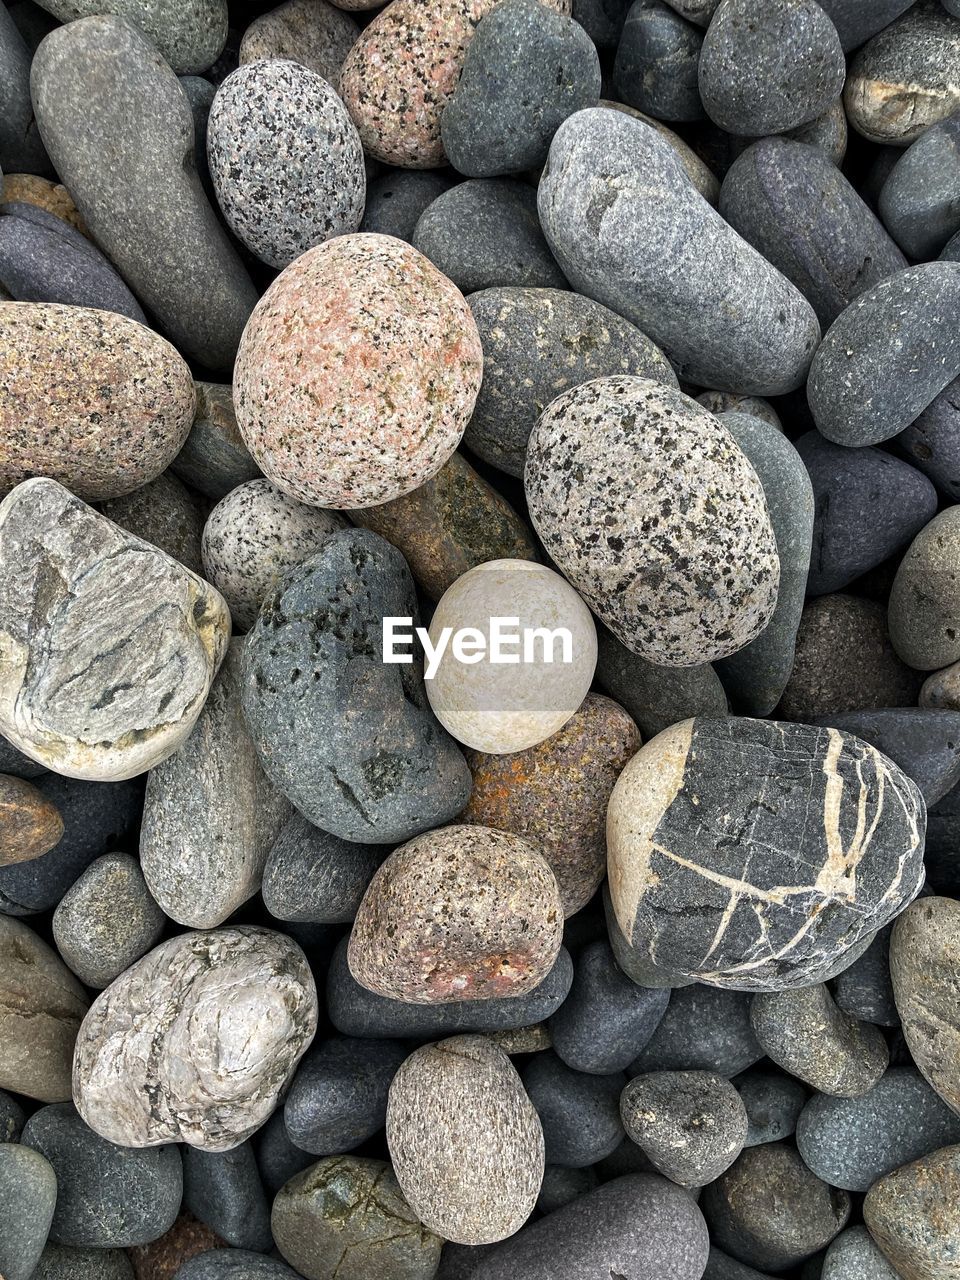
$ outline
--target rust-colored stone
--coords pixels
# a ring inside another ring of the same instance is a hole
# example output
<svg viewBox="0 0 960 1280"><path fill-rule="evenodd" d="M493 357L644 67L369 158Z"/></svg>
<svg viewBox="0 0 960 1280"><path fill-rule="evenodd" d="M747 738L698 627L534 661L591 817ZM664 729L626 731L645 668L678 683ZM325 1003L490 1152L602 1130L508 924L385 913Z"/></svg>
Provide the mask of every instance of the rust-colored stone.
<svg viewBox="0 0 960 1280"><path fill-rule="evenodd" d="M55 805L34 786L21 778L0 774L0 866L29 861L46 853L58 843L62 836L64 828L62 819Z"/></svg>

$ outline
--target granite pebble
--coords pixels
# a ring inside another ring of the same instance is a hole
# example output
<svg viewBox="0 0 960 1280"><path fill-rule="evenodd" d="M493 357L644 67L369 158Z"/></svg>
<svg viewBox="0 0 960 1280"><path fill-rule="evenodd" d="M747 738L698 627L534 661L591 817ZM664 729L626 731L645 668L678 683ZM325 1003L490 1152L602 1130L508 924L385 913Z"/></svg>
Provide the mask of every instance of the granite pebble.
<svg viewBox="0 0 960 1280"><path fill-rule="evenodd" d="M663 1072L636 1076L629 1081L620 1098L620 1114L628 1136L641 1148L660 1172L683 1187L701 1187L715 1180L734 1162L745 1145L748 1123L745 1107L736 1088L723 1077L701 1072Z"/></svg>

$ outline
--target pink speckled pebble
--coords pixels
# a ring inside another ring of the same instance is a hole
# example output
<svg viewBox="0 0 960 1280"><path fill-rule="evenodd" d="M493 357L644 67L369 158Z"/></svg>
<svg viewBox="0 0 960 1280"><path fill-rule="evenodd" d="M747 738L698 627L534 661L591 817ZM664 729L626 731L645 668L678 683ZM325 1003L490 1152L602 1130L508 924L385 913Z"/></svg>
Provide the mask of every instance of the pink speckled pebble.
<svg viewBox="0 0 960 1280"><path fill-rule="evenodd" d="M441 115L456 87L469 43L480 20L495 8L502 0L394 0L373 19L349 54L341 72L341 94L359 132L365 151L381 161L402 167L429 168L445 164L440 128ZM572 0L544 0L548 7L570 16Z"/></svg>
<svg viewBox="0 0 960 1280"><path fill-rule="evenodd" d="M481 381L483 352L473 316L458 289L413 247L392 237L374 234L343 235L308 251L282 272L257 305L243 333L235 369L234 394L237 419L245 443L264 474L289 495L312 505L344 509L378 505L412 491L432 477L454 453L472 412Z"/></svg>

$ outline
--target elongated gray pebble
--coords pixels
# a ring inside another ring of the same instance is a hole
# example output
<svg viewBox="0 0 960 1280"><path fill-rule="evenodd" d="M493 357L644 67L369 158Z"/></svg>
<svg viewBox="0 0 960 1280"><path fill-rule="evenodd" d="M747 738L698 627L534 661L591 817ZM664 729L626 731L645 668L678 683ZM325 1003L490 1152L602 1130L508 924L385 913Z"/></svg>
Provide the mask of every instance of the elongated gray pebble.
<svg viewBox="0 0 960 1280"><path fill-rule="evenodd" d="M890 233L910 256L916 259L929 259L937 256L960 226L960 123L952 117L932 125L912 144L893 168L880 193L879 211Z"/></svg>

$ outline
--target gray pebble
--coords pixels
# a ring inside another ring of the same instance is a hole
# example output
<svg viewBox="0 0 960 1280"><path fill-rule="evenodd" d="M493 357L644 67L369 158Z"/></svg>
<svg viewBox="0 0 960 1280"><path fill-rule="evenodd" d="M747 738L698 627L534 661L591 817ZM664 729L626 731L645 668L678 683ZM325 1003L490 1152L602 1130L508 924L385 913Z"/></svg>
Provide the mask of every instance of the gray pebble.
<svg viewBox="0 0 960 1280"><path fill-rule="evenodd" d="M836 977L833 983L833 994L839 1008L844 1012L862 1021L885 1027L897 1027L900 1021L895 1005L889 967L890 936L893 928L892 924L879 931L870 946L861 957Z"/></svg>
<svg viewBox="0 0 960 1280"><path fill-rule="evenodd" d="M0 10L0 166L8 173L23 172L47 175L51 173L50 161L45 151L31 103L30 74L32 52L27 45L5 3Z"/></svg>
<svg viewBox="0 0 960 1280"><path fill-rule="evenodd" d="M742 993L717 989L698 983L673 992L666 1012L651 1040L628 1068L631 1075L655 1071L706 1071L728 1078L738 1075L763 1057L764 1052L753 1031L750 1020L750 997Z"/></svg>
<svg viewBox="0 0 960 1280"><path fill-rule="evenodd" d="M929 259L937 256L960 226L960 122L952 117L932 125L912 144L893 168L880 194L879 211L887 228L906 253L916 259Z"/></svg>
<svg viewBox="0 0 960 1280"><path fill-rule="evenodd" d="M632 0L573 0L573 18L582 26L599 50L615 50Z"/></svg>
<svg viewBox="0 0 960 1280"><path fill-rule="evenodd" d="M623 103L601 98L599 106L605 109L614 110L638 120L657 131L666 142L673 148L686 174L696 189L711 206L716 207L719 198L720 182L702 158L674 131L655 117L644 113Z"/></svg>
<svg viewBox="0 0 960 1280"><path fill-rule="evenodd" d="M738 1077L735 1083L748 1117L748 1127L744 1146L751 1147L789 1138L795 1131L797 1119L807 1100L808 1094L802 1084L789 1076L758 1068L747 1071Z"/></svg>
<svg viewBox="0 0 960 1280"><path fill-rule="evenodd" d="M202 77L190 76L179 76L181 86L188 99L194 119L194 157L197 170L205 191L212 203L216 199L209 170L206 144L207 128L210 110L216 91L216 86Z"/></svg>
<svg viewBox="0 0 960 1280"><path fill-rule="evenodd" d="M724 1078L704 1072L665 1072L641 1075L631 1079L621 1095L620 1106L621 1119L629 1137L638 1144L659 1171L682 1186L701 1187L714 1180L730 1166L744 1147L748 1124L747 1114L737 1090Z"/></svg>
<svg viewBox="0 0 960 1280"><path fill-rule="evenodd" d="M286 0L286 2L254 19L245 30L239 49L240 66L262 59L287 59L301 64L317 74L338 90L340 73L344 60L361 33L359 25L351 14L325 0Z"/></svg>
<svg viewBox="0 0 960 1280"><path fill-rule="evenodd" d="M105 0L38 0L44 8L63 23L100 14L112 14L127 19L141 30L178 74L193 74L205 72L217 61L227 40L228 30L227 0Z"/></svg>
<svg viewBox="0 0 960 1280"><path fill-rule="evenodd" d="M698 83L698 66L703 38L701 31L660 0L634 0L627 16L618 47L614 69L614 84L622 101L661 120L683 122L701 120L704 114Z"/></svg>
<svg viewBox="0 0 960 1280"><path fill-rule="evenodd" d="M9 1094L0 1089L0 1143L16 1143L19 1139L26 1117L24 1110L18 1102Z"/></svg>
<svg viewBox="0 0 960 1280"><path fill-rule="evenodd" d="M791 140L820 148L837 167L843 164L847 151L849 131L842 98L838 98L823 114L816 119L787 132L784 136Z"/></svg>
<svg viewBox="0 0 960 1280"><path fill-rule="evenodd" d="M281 1187L293 1177L315 1163L315 1156L300 1150L291 1140L285 1126L283 1110L280 1106L254 1137L258 1167L263 1185L271 1201Z"/></svg>
<svg viewBox="0 0 960 1280"><path fill-rule="evenodd" d="M889 1174L873 1185L863 1203L864 1221L871 1235L895 1270L895 1274L907 1280L948 1280L951 1271L956 1272L960 1229L957 1210L960 1205L960 1146L954 1145L934 1152Z"/></svg>
<svg viewBox="0 0 960 1280"><path fill-rule="evenodd" d="M225 1152L207 1152L185 1144L182 1149L183 1171L183 1205L200 1221L206 1224L226 1243L235 1248L267 1253L273 1246L268 1200L262 1184L250 1140Z"/></svg>
<svg viewBox="0 0 960 1280"><path fill-rule="evenodd" d="M960 506L949 506L928 523L914 539L900 563L891 589L888 606L888 623L891 641L899 657L910 666L921 671L938 670L960 660L960 580L954 570L960 550Z"/></svg>
<svg viewBox="0 0 960 1280"><path fill-rule="evenodd" d="M388 1092L394 1076L407 1056L406 1049L397 1041L336 1037L314 1046L299 1066L286 1099L283 1111L287 1135L299 1149L321 1156L345 1153L366 1141L383 1128L386 1117Z"/></svg>
<svg viewBox="0 0 960 1280"><path fill-rule="evenodd" d="M280 1261L246 1250L227 1248L215 1248L203 1252L188 1259L175 1273L175 1280L300 1280L298 1273Z"/></svg>
<svg viewBox="0 0 960 1280"><path fill-rule="evenodd" d="M857 1226L843 1231L830 1245L823 1260L823 1268L818 1280L902 1280L901 1276L886 1258L865 1227Z"/></svg>
<svg viewBox="0 0 960 1280"><path fill-rule="evenodd" d="M40 1258L49 1233L57 1196L57 1179L53 1169L45 1157L30 1147L0 1142L0 1272L5 1280L29 1280Z"/></svg>
<svg viewBox="0 0 960 1280"><path fill-rule="evenodd" d="M523 1085L539 1115L543 1130L546 1158L552 1163L573 1167L589 1166L609 1155L622 1141L624 1133L619 1111L619 1098L626 1081L624 1074L594 1075L570 1070L553 1051L539 1054L528 1063L522 1073Z"/></svg>
<svg viewBox="0 0 960 1280"><path fill-rule="evenodd" d="M912 4L914 0L873 0L865 5L862 0L820 0L821 6L835 24L845 53L856 49L902 14Z"/></svg>
<svg viewBox="0 0 960 1280"><path fill-rule="evenodd" d="M941 493L953 502L960 500L960 379L956 379L948 385L906 429L894 438L894 442L906 455L911 464L930 479Z"/></svg>
<svg viewBox="0 0 960 1280"><path fill-rule="evenodd" d="M340 839L312 825L299 814L294 814L282 829L268 855L263 875L262 891L265 907L276 919L320 923L350 923L354 919L368 884L389 850L389 846L360 844Z"/></svg>
<svg viewBox="0 0 960 1280"><path fill-rule="evenodd" d="M762 1274L753 1268L742 1263L711 1246L707 1267L703 1276L703 1280L771 1280L768 1274Z"/></svg>
<svg viewBox="0 0 960 1280"><path fill-rule="evenodd" d="M783 425L777 412L769 401L761 397L743 396L728 391L704 391L695 397L698 402L717 416L733 413L752 416L770 424L778 430L783 432Z"/></svg>
<svg viewBox="0 0 960 1280"><path fill-rule="evenodd" d="M168 471L129 494L98 503L99 510L122 528L157 547L199 576L203 575L201 556L202 517L192 495L174 474Z"/></svg>
<svg viewBox="0 0 960 1280"><path fill-rule="evenodd" d="M682 16L702 27L708 26L720 0L667 0L671 7Z"/></svg>
<svg viewBox="0 0 960 1280"><path fill-rule="evenodd" d="M545 1166L543 1181L537 1201L537 1209L542 1214L552 1213L599 1186L599 1178L593 1167L577 1168L549 1164Z"/></svg>
<svg viewBox="0 0 960 1280"><path fill-rule="evenodd" d="M918 785L927 806L932 806L949 793L960 780L960 712L917 707L851 711L819 717L817 721L853 734L874 746L897 765Z"/></svg>
<svg viewBox="0 0 960 1280"><path fill-rule="evenodd" d="M214 501L218 501L244 482L260 477L260 472L243 442L236 420L230 387L213 383L197 382L195 386L197 397L197 408L193 425L185 443L170 468L182 480Z"/></svg>
<svg viewBox="0 0 960 1280"><path fill-rule="evenodd" d="M134 1280L135 1273L128 1254L123 1249L76 1248L48 1243L44 1249L36 1269L31 1280Z"/></svg>
<svg viewBox="0 0 960 1280"><path fill-rule="evenodd" d="M608 882L604 882L601 892L608 939L618 967L634 983L640 987L655 990L668 990L691 985L693 980L682 975L675 974L656 965L649 957L633 948L624 935L614 913Z"/></svg>
<svg viewBox="0 0 960 1280"><path fill-rule="evenodd" d="M430 205L453 185L452 180L442 172L393 169L374 180L368 185L365 209L359 230L363 232L391 235L407 242L411 242L419 218Z"/></svg>
<svg viewBox="0 0 960 1280"><path fill-rule="evenodd" d="M956 787L951 793L928 811L925 861L927 872L927 884L934 892L954 897L960 897L960 867L955 853L960 843L960 787Z"/></svg>

